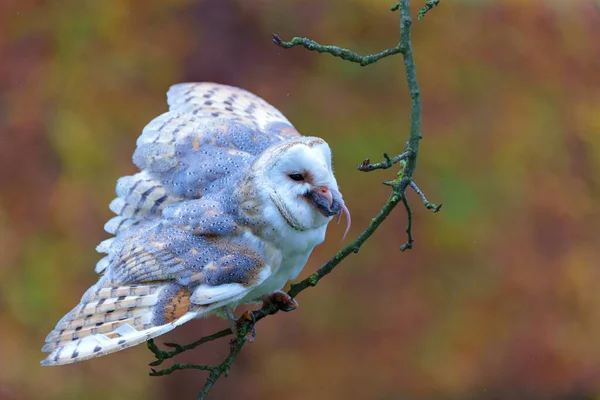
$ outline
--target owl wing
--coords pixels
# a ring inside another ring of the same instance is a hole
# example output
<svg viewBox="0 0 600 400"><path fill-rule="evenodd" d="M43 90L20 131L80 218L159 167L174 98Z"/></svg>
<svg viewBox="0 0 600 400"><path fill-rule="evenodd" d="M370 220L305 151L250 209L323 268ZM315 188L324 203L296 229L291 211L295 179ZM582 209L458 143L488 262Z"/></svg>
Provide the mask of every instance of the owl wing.
<svg viewBox="0 0 600 400"><path fill-rule="evenodd" d="M167 93L167 97L170 110L155 119L145 128L137 142L137 147L133 160L140 169L159 174L173 172L174 168L190 161L189 157L196 159L205 151L217 150L210 156L248 155L254 158L271 145L300 135L290 122L275 108L262 99L242 89L213 83L185 83L172 86ZM203 177L202 182L211 181L214 175ZM222 170L219 173L226 175L232 171Z"/></svg>
<svg viewBox="0 0 600 400"><path fill-rule="evenodd" d="M301 135L280 111L259 97L243 89L211 82L202 82L200 83L181 83L170 87L167 93L167 102L171 111L213 118L223 118L234 121L238 121L252 126L266 137L275 136L280 140L284 140Z"/></svg>
<svg viewBox="0 0 600 400"><path fill-rule="evenodd" d="M288 120L274 107L262 99L242 89L214 83L183 83L172 86L166 94L170 110L156 118L147 125L138 139L133 161L142 170L135 175L122 177L118 180L116 190L117 197L110 203L110 209L117 215L106 223L105 230L117 237L134 231L141 225L159 220L165 207L189 199L197 199L208 193L218 192L224 187L236 184L258 155L272 144L300 135ZM98 252L108 254L96 264L96 273L104 271L109 264L115 237L102 242L97 248Z"/></svg>
<svg viewBox="0 0 600 400"><path fill-rule="evenodd" d="M164 209L165 221L138 230L133 234L117 238L112 247L116 255L99 281L86 292L77 306L61 319L47 337L43 351L51 352L42 365L59 365L77 362L112 353L138 344L165 333L197 316L204 315L225 305L236 304L246 297L258 285L265 281L281 262L281 252L246 232L227 214L216 200L198 199L189 204L175 204Z"/></svg>
<svg viewBox="0 0 600 400"><path fill-rule="evenodd" d="M284 115L278 110L263 99L245 90L235 87L207 82L201 83L184 83L171 86L167 94L168 103L171 111L213 118L225 119L238 122L253 127L263 139L280 141L295 137L301 136ZM241 143L240 150L252 152L253 148L246 143Z"/></svg>

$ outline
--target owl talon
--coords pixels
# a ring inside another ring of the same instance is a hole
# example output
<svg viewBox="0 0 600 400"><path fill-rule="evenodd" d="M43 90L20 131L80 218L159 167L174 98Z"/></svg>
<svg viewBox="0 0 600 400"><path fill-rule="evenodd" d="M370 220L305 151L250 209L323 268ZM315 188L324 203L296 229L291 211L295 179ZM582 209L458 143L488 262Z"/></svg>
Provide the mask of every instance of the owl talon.
<svg viewBox="0 0 600 400"><path fill-rule="evenodd" d="M279 305L281 311L288 312L295 310L298 306L298 302L290 296L285 292L281 291L277 291L267 295L263 296L263 300L264 304L272 304L274 303Z"/></svg>
<svg viewBox="0 0 600 400"><path fill-rule="evenodd" d="M244 339L249 343L253 343L256 337L256 330L254 326L252 327L252 331L248 333L244 336Z"/></svg>
<svg viewBox="0 0 600 400"><path fill-rule="evenodd" d="M255 330L256 317L252 311L247 311L242 314L239 319L236 319L233 313L233 309L229 307L225 307L224 310L225 315L228 317L230 324L230 329L237 338L242 323L246 321L252 321L252 330L245 335L244 338L247 342L251 343L255 340L256 336L256 328ZM235 343L236 339L232 339L232 343Z"/></svg>
<svg viewBox="0 0 600 400"><path fill-rule="evenodd" d="M256 324L256 317L252 311L245 311L242 315L235 323L235 328L234 333L237 335L240 325L246 321L252 321L252 327L251 331L247 333L244 337L245 340L250 343L254 342L256 335L255 322Z"/></svg>

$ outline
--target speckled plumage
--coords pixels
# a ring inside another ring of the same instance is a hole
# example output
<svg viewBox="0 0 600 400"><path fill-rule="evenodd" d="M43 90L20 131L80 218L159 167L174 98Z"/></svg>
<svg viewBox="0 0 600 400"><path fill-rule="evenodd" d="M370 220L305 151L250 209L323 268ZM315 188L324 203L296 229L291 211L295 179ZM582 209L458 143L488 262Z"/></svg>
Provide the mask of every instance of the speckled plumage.
<svg viewBox="0 0 600 400"><path fill-rule="evenodd" d="M137 174L120 178L110 209L117 215L105 224L105 230L115 236L100 243L96 250L107 255L95 266L101 278L83 296L79 304L59 321L47 338L43 351L51 352L42 365L58 365L76 362L118 351L162 334L191 319L242 303L256 301L263 295L281 289L287 280L296 278L313 248L323 240L327 223L345 207L332 172L330 149L322 139L302 136L280 112L260 98L242 89L211 83L186 83L172 86L168 92L169 111L157 117L146 126L138 140L133 160L140 170Z"/></svg>

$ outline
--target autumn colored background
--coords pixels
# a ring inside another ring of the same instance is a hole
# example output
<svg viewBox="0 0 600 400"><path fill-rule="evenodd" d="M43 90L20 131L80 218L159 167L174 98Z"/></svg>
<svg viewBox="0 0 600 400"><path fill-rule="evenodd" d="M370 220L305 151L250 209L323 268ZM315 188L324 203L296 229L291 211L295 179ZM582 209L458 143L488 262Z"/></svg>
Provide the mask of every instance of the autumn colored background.
<svg viewBox="0 0 600 400"><path fill-rule="evenodd" d="M445 204L440 214L430 214L413 194L415 249L401 254L406 216L400 206L366 245L315 288L301 293L299 310L260 322L256 342L246 347L227 378L218 382L210 399L600 399L600 6L595 1L444 1L413 27L413 42L423 100L423 139L416 178L431 200ZM389 11L390 1L355 0L57 1L7 0L0 2L0 399L193 399L207 376L201 371L182 371L167 377L148 377L152 354L143 346L84 363L62 367L40 368L44 337L96 279L93 267L100 257L93 248L109 235L102 230L117 177L136 172L130 157L143 126L166 109L165 92L171 84L186 81L214 81L243 87L274 103L303 133L324 137L332 146L337 177L354 220L350 237L360 233L387 198L389 189L380 183L395 176L394 170L360 173L355 168L366 156L379 161L382 153L400 154L408 135L410 105L401 56L390 57L366 68L301 49L282 50L271 43L272 31L284 37L308 36L324 44L338 44L362 53L377 52L398 43L398 15ZM157 340L186 343L228 325L223 320L196 320ZM326 243L316 249L302 276L313 271L341 247L342 227L331 225ZM227 341L220 341L180 356L178 362L214 363L227 355ZM425 1L413 0L413 17Z"/></svg>

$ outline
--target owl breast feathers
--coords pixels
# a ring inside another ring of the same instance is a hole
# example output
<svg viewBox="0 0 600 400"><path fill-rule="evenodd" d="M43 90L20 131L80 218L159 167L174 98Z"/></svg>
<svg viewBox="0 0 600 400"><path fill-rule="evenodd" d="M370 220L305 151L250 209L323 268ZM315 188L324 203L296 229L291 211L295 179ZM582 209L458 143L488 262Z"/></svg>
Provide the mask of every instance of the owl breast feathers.
<svg viewBox="0 0 600 400"><path fill-rule="evenodd" d="M315 246L324 240L327 224L335 216L347 211L332 171L330 148L321 138L301 136L281 113L262 99L242 89L211 83L185 83L172 86L167 94L169 110L149 123L138 138L133 160L141 172L119 179L110 209L117 215L105 224L105 230L115 236L99 244L96 250L107 255L97 263L98 282L86 291L79 304L61 319L47 337L43 351L51 352L41 365L59 365L77 362L112 353L140 343L169 331L193 318L213 313L224 308L231 310L239 304L258 301L264 295L280 290L288 280L296 278Z"/></svg>

